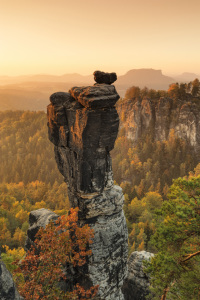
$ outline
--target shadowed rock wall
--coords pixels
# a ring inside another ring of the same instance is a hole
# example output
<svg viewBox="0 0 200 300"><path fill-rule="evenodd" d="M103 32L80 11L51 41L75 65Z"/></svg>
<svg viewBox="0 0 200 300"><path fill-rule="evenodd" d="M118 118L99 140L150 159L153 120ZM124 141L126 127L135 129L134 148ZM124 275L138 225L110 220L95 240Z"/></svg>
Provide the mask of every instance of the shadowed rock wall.
<svg viewBox="0 0 200 300"><path fill-rule="evenodd" d="M122 209L124 198L121 188L113 184L112 164L110 154L110 152L113 148L117 136L119 124L119 119L118 114L114 106L119 98L114 86L110 84L98 83L93 86L81 87L74 87L67 93L61 92L53 94L50 98L51 103L48 107L48 117L49 139L54 145L56 162L60 171L68 185L69 197L72 207L79 207L80 211L79 218L81 224L87 223L94 229L95 235L93 244L91 245L92 255L89 259L87 269L83 275L80 274L80 282L90 282L94 285L99 284L99 289L97 299L106 300L111 299L120 300L124 299L121 289L125 277L127 273L127 253L128 247L127 243L128 237L125 217ZM109 75L105 72L103 76L108 76L109 82L111 83Z"/></svg>

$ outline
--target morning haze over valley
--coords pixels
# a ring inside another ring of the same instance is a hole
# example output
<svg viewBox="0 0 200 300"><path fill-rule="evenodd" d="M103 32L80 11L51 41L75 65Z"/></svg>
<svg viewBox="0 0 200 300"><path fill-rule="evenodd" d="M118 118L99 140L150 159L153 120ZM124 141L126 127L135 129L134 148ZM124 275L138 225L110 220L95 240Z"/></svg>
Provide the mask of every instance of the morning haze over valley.
<svg viewBox="0 0 200 300"><path fill-rule="evenodd" d="M51 94L57 91L68 91L71 86L92 85L94 82L93 75L84 75L74 73L70 74L65 74L60 76L56 75L41 74L35 75L13 76L0 76L0 110L14 110L18 109L23 110L42 110L46 111L46 107L48 103ZM146 87L150 89L163 90L168 90L170 84L177 82L182 83L187 83L194 80L196 78L200 78L198 74L185 72L179 75L173 77L164 75L161 70L143 68L141 69L134 69L130 70L123 75L118 75L118 79L115 85L120 96L124 97L126 90L132 86L138 86L142 88Z"/></svg>

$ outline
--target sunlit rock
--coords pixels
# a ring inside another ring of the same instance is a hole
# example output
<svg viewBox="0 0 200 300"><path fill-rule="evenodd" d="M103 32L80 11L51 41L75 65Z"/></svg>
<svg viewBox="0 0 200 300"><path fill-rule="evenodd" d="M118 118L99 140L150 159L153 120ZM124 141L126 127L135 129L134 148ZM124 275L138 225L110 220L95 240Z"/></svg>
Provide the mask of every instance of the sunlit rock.
<svg viewBox="0 0 200 300"><path fill-rule="evenodd" d="M110 151L114 148L114 144L117 136L119 124L119 117L114 105L118 101L119 97L114 86L107 84L103 83L85 87L74 87L67 93L56 93L51 96L51 103L48 107L48 116L49 138L54 145L56 162L60 171L68 185L68 190L70 202L72 207L79 207L79 220L81 224L88 224L94 229L95 235L93 244L91 245L92 255L89 259L86 274L80 274L79 278L80 282L90 281L94 285L99 285L99 287L97 299L106 300L120 300L124 299L121 289L124 280L127 274L127 253L128 247L127 243L128 237L125 217L122 209L124 201L122 190L119 186L115 186L113 182L112 164L110 155Z"/></svg>

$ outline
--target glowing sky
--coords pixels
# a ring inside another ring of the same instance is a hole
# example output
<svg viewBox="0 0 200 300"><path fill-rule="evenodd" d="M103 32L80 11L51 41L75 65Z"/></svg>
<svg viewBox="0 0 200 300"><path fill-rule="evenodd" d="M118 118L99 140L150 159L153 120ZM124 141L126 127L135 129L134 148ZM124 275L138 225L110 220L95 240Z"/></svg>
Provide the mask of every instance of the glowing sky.
<svg viewBox="0 0 200 300"><path fill-rule="evenodd" d="M181 73L185 71L200 74L200 0L112 0L0 0L0 75L13 75L46 73L59 75L69 73L91 74L95 70L114 71L121 75L132 68L149 68L162 69L164 74Z"/></svg>

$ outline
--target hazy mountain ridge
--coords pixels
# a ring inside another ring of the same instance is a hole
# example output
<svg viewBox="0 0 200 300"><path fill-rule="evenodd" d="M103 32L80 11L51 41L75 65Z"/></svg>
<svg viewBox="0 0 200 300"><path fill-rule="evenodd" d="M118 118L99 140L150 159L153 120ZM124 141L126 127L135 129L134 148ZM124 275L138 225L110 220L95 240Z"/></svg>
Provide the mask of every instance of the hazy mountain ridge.
<svg viewBox="0 0 200 300"><path fill-rule="evenodd" d="M197 78L200 79L200 75L194 74L196 73L185 72L180 75L175 77L175 79L179 82L188 82L192 81Z"/></svg>
<svg viewBox="0 0 200 300"><path fill-rule="evenodd" d="M35 111L42 110L46 111L46 107L49 102L49 98L52 93L60 91L68 91L70 87L74 86L91 85L95 83L92 75L86 75L86 76L75 73L71 74L65 74L60 76L44 74L9 77L10 76L0 76L0 110L14 110L18 109ZM132 86L138 86L141 88L146 87L159 90L160 89L167 90L170 84L177 81L178 77L174 78L164 75L163 75L161 70L147 69L132 69L125 74L117 77L119 78L115 83L116 88L121 97L124 96L127 89ZM190 73L184 73L179 76L180 81L188 81L180 78L186 78L184 77L195 79L196 74Z"/></svg>
<svg viewBox="0 0 200 300"><path fill-rule="evenodd" d="M163 75L161 70L149 69L133 69L128 71L125 75L121 76L119 76L117 81L116 83L116 87L118 91L121 96L124 96L125 92L129 87L134 86L138 86L142 88L146 87L158 90L161 89L167 90L170 84L176 81L171 77Z"/></svg>
<svg viewBox="0 0 200 300"><path fill-rule="evenodd" d="M59 75L39 74L34 75L14 76L0 76L0 85L15 84L26 82L73 82L75 81L85 83L87 83L94 80L92 75L87 75L85 76L77 73L73 73L71 74L66 74L58 76Z"/></svg>

